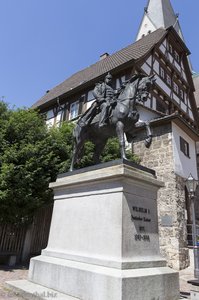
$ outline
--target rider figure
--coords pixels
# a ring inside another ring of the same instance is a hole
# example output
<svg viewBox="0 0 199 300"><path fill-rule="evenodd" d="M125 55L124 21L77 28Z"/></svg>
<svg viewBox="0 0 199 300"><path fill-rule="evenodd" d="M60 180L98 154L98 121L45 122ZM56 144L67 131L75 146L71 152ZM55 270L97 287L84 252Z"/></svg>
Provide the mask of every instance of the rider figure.
<svg viewBox="0 0 199 300"><path fill-rule="evenodd" d="M99 127L103 127L106 123L109 115L109 110L112 104L116 101L114 95L115 97L115 92L113 88L112 87L112 76L109 72L105 77L105 81L96 85L94 89L93 94L96 100L97 105L100 109L100 116L99 123Z"/></svg>

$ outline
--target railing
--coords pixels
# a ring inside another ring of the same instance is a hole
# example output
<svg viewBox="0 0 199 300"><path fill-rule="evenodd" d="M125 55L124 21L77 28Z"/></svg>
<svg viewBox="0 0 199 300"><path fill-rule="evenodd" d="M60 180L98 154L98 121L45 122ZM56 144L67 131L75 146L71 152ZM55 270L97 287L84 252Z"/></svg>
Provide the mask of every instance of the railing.
<svg viewBox="0 0 199 300"><path fill-rule="evenodd" d="M31 239L30 254L32 256L40 254L42 249L46 248L48 240L49 233L51 220L52 215L53 205L49 205L40 209L34 217L32 227Z"/></svg>
<svg viewBox="0 0 199 300"><path fill-rule="evenodd" d="M16 255L20 255L22 251L25 237L26 231L26 227L24 226L16 227L18 226L7 224L3 225L0 225L0 255L2 254L6 254L15 253Z"/></svg>
<svg viewBox="0 0 199 300"><path fill-rule="evenodd" d="M7 224L0 225L0 257L8 257L15 256L17 261L17 262L26 261L31 257L40 254L42 249L46 248L47 245L50 226L52 213L53 205L50 205L39 209L35 215L33 219L33 223L27 227L28 226L18 226Z"/></svg>

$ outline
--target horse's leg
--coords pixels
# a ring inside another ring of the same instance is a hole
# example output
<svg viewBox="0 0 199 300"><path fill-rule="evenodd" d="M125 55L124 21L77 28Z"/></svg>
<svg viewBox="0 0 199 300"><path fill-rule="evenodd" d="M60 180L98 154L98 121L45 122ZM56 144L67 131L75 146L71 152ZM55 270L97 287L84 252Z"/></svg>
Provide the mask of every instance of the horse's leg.
<svg viewBox="0 0 199 300"><path fill-rule="evenodd" d="M150 126L150 121L146 121L148 122L139 122L135 124L135 128L145 127L146 128L147 136L145 139L145 143L144 141L146 148L149 148L151 144L152 140L152 134Z"/></svg>
<svg viewBox="0 0 199 300"><path fill-rule="evenodd" d="M150 122L148 121L149 122L145 122L146 129L147 133L147 136L145 140L145 144L146 148L149 148L151 144L152 140L152 134L150 126Z"/></svg>
<svg viewBox="0 0 199 300"><path fill-rule="evenodd" d="M74 170L74 166L76 162L81 149L82 149L85 139L84 140L83 134L82 127L77 125L78 126L74 129L73 133L74 141L74 146L72 156L71 164L70 169L70 171L72 171Z"/></svg>
<svg viewBox="0 0 199 300"><path fill-rule="evenodd" d="M77 151L78 153L77 148L77 143L75 139L74 143L74 147L73 150L71 163L70 167L70 171L73 171L74 169L74 165L76 161L77 157Z"/></svg>
<svg viewBox="0 0 199 300"><path fill-rule="evenodd" d="M93 160L95 164L101 163L100 162L100 156L106 144L107 140L107 139L105 140L100 140L100 141L95 143L95 147L93 156Z"/></svg>
<svg viewBox="0 0 199 300"><path fill-rule="evenodd" d="M122 159L126 159L125 149L125 145L124 130L124 124L120 121L119 120L116 124L116 131L118 138L120 146L121 157Z"/></svg>

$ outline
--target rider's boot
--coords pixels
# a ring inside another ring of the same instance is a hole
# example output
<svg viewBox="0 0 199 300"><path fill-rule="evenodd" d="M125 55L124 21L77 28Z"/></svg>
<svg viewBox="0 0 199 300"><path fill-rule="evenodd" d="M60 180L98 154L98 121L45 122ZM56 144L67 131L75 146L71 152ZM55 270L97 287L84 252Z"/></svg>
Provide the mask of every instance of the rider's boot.
<svg viewBox="0 0 199 300"><path fill-rule="evenodd" d="M98 124L99 128L100 128L106 125L107 124L106 120L107 122L108 113L108 109L106 106L101 112L100 116L99 125Z"/></svg>

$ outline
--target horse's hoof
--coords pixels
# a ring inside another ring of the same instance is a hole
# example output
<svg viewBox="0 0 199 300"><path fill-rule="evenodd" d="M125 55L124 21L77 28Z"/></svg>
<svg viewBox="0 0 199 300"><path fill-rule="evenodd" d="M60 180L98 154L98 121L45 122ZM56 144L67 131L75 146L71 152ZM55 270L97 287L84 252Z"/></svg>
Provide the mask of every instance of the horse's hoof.
<svg viewBox="0 0 199 300"><path fill-rule="evenodd" d="M145 147L148 148L151 146L152 139L146 139L144 143L145 143Z"/></svg>

